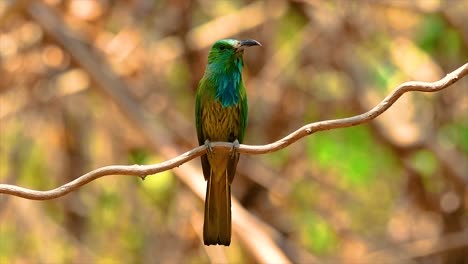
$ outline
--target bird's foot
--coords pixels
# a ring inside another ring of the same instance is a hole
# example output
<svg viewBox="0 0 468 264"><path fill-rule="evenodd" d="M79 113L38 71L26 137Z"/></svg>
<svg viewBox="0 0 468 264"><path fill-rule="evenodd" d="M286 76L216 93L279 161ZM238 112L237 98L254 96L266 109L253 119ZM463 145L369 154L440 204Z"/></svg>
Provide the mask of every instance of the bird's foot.
<svg viewBox="0 0 468 264"><path fill-rule="evenodd" d="M207 150L207 154L210 155L214 154L213 153L213 149L211 145L211 143L207 138L204 143L205 146Z"/></svg>
<svg viewBox="0 0 468 264"><path fill-rule="evenodd" d="M236 139L233 143L233 145L230 152L231 152L231 157L235 157L235 156L238 152L238 150L240 146L240 144L238 140Z"/></svg>

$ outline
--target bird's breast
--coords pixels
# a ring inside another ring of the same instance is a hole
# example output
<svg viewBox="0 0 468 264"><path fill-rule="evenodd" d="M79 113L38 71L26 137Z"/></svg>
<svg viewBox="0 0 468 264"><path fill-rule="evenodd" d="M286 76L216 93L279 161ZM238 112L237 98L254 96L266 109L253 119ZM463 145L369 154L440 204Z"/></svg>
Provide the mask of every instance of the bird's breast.
<svg viewBox="0 0 468 264"><path fill-rule="evenodd" d="M222 104L217 100L212 101L214 102L209 103L203 107L202 112L202 127L203 133L208 140L213 141L233 141L239 137L240 125L240 113L239 104L231 105L233 106L223 107Z"/></svg>

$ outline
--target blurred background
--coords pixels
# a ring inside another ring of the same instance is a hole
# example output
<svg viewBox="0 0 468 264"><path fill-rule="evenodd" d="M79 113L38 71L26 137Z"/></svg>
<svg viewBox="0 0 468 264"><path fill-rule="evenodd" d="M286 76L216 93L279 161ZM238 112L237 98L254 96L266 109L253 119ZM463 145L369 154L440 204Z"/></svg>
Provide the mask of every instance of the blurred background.
<svg viewBox="0 0 468 264"><path fill-rule="evenodd" d="M246 50L244 75L249 101L249 120L245 144L259 145L274 142L307 123L356 115L369 110L400 84L408 80L435 81L468 61L467 1L457 0L381 1L269 0L264 1L152 0L113 1L61 0L33 1L2 0L0 4L0 182L40 190L53 189L99 167L118 164L153 164L176 156L197 146L194 122L194 103L197 84L203 74L208 50L213 42L222 38L256 38L264 47ZM233 241L230 247L204 247L202 241L204 183L198 158L173 170L147 177L144 181L137 177L110 176L98 179L63 197L47 201L32 201L0 194L0 263L147 263L260 262L272 252L296 263L360 263L372 260L423 263L468 263L468 164L468 77L437 93L407 93L386 112L370 123L356 127L319 132L275 153L241 157L231 192L241 206L234 209ZM271 243L256 243L258 235L246 232L250 228L268 239Z"/></svg>

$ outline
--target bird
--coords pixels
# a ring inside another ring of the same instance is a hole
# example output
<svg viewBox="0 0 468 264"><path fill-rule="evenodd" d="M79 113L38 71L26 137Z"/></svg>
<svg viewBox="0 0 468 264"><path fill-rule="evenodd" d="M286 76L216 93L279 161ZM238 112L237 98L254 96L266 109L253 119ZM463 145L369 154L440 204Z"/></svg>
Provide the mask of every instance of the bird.
<svg viewBox="0 0 468 264"><path fill-rule="evenodd" d="M203 238L205 245L220 245L229 246L231 242L231 184L234 178L239 157L239 153L235 149L243 141L247 124L248 114L248 107L246 89L242 77L242 70L244 65L243 56L245 47L262 46L258 41L250 39L243 40L227 39L220 39L213 44L208 54L208 62L203 76L199 82L196 94L195 111L196 130L199 144L207 146L207 153L201 156L201 162L204 178L207 182L204 217ZM217 141L228 142L233 142L233 149L229 152L213 152L209 143Z"/></svg>

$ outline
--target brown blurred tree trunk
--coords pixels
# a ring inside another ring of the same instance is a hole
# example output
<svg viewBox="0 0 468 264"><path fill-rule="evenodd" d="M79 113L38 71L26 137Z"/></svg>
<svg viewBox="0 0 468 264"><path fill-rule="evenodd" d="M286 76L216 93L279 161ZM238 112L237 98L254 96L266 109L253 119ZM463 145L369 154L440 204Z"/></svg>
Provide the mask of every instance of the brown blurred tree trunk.
<svg viewBox="0 0 468 264"><path fill-rule="evenodd" d="M63 170L64 182L72 181L87 171L89 167L86 148L88 144L89 118L86 111L82 111L79 100L72 100L72 102L61 104L61 108L63 129L63 148L66 152L64 156L65 157ZM78 192L73 195L66 196L63 201L63 205L65 214L65 226L69 233L80 241L83 239L82 235L85 234L86 220L85 206L80 197Z"/></svg>

